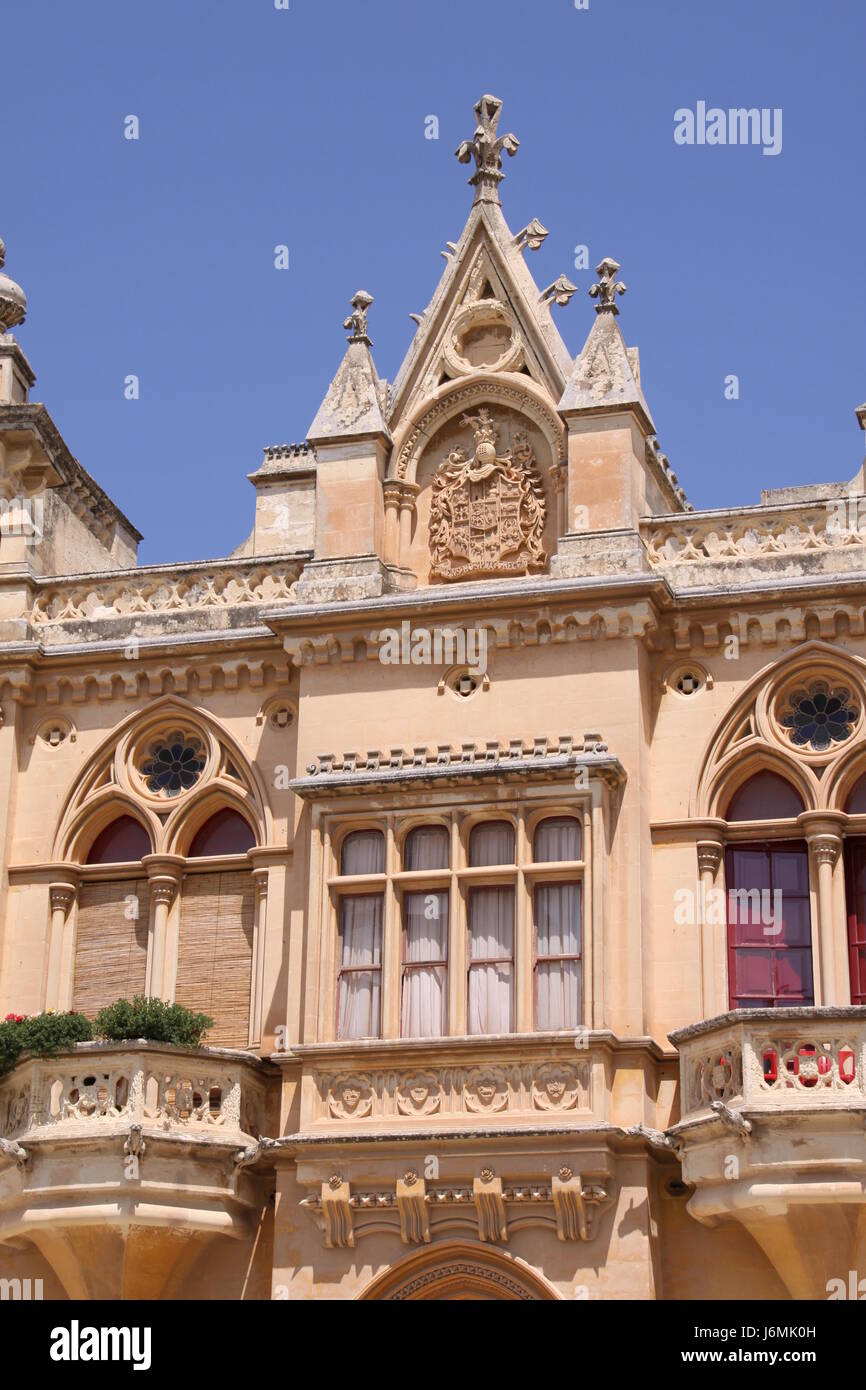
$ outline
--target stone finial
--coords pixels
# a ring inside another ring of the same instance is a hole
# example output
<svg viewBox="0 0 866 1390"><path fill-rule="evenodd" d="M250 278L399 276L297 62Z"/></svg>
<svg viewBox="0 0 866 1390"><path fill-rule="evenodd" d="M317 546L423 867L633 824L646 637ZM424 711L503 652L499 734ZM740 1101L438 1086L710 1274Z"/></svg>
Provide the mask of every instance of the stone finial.
<svg viewBox="0 0 866 1390"><path fill-rule="evenodd" d="M577 291L577 286L566 277L563 273L550 285L543 290L539 296L540 302L554 302L561 306L566 306Z"/></svg>
<svg viewBox="0 0 866 1390"><path fill-rule="evenodd" d="M469 163L474 156L476 167L475 172L468 182L475 187L475 202L486 201L499 202L498 185L504 176L502 172L502 151L513 157L519 147L519 140L511 133L497 138L496 131L503 101L494 96L485 93L474 106L477 122L472 141L462 141L455 153L460 163Z"/></svg>
<svg viewBox="0 0 866 1390"><path fill-rule="evenodd" d="M534 218L514 237L515 245L521 249L536 250L540 248L549 233L538 218Z"/></svg>
<svg viewBox="0 0 866 1390"><path fill-rule="evenodd" d="M615 300L617 294L625 294L627 286L623 283L615 283L615 277L621 267L616 261L609 257L605 257L596 268L596 273L600 276L599 283L592 285L589 291L590 297L597 299L596 312L600 314L607 312L617 315L619 312Z"/></svg>
<svg viewBox="0 0 866 1390"><path fill-rule="evenodd" d="M866 431L866 401L855 409L855 414L861 429Z"/></svg>
<svg viewBox="0 0 866 1390"><path fill-rule="evenodd" d="M26 315L26 297L22 288L7 275L0 273L0 335L4 334L12 328L24 322ZM5 264L5 243L0 238L0 272Z"/></svg>
<svg viewBox="0 0 866 1390"><path fill-rule="evenodd" d="M374 297L360 289L350 300L354 312L344 321L343 328L351 330L348 336L348 342L362 342L371 347L371 341L367 333L367 313Z"/></svg>

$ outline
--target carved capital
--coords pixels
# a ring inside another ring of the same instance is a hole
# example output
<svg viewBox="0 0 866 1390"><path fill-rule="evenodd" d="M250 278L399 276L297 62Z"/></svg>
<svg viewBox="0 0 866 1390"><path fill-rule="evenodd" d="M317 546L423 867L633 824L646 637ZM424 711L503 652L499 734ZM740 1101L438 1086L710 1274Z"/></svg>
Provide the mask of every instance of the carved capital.
<svg viewBox="0 0 866 1390"><path fill-rule="evenodd" d="M817 868L824 864L828 864L833 868L841 850L841 839L837 836L823 833L808 840L809 850Z"/></svg>
<svg viewBox="0 0 866 1390"><path fill-rule="evenodd" d="M722 844L712 841L698 841L697 845L698 865L700 874L709 873L715 878L721 861L723 850Z"/></svg>
<svg viewBox="0 0 866 1390"><path fill-rule="evenodd" d="M75 885L68 883L51 884L49 889L50 897L50 905L52 913L56 911L62 911L65 917L76 900L77 890Z"/></svg>
<svg viewBox="0 0 866 1390"><path fill-rule="evenodd" d="M252 875L258 902L261 903L262 900L267 898L269 882L269 872L267 868L260 868L254 870Z"/></svg>
<svg viewBox="0 0 866 1390"><path fill-rule="evenodd" d="M178 880L164 875L150 878L150 888L152 901L156 904L170 906L173 900L178 887Z"/></svg>

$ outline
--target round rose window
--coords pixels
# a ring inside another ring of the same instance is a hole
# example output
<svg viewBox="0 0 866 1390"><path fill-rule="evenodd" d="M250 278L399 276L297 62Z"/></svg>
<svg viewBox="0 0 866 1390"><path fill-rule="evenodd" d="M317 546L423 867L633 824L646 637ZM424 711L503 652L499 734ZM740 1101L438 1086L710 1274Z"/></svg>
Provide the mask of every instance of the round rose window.
<svg viewBox="0 0 866 1390"><path fill-rule="evenodd" d="M832 687L827 681L817 681L805 689L797 689L790 694L781 713L780 722L795 746L823 752L849 738L859 717L859 706L851 691L845 687Z"/></svg>
<svg viewBox="0 0 866 1390"><path fill-rule="evenodd" d="M151 746L147 760L142 764L141 771L149 791L171 797L176 796L194 786L204 769L206 761L205 750L200 740L177 730L160 739Z"/></svg>

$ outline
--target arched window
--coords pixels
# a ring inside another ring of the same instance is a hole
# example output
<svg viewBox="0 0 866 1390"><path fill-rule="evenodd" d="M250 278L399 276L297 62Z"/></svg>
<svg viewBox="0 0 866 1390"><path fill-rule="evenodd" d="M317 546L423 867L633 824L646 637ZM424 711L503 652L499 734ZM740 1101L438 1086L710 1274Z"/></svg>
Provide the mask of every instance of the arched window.
<svg viewBox="0 0 866 1390"><path fill-rule="evenodd" d="M86 859L87 864L125 863L138 861L151 852L152 848L149 835L140 822L131 816L124 814L109 823L96 837L91 846Z"/></svg>
<svg viewBox="0 0 866 1390"><path fill-rule="evenodd" d="M866 1004L866 837L845 837L845 870L851 1004L858 1005ZM845 810L849 815L866 815L866 774L856 782L846 801Z"/></svg>
<svg viewBox="0 0 866 1390"><path fill-rule="evenodd" d="M215 812L196 832L188 850L188 861L215 856L244 858L239 866L187 872L182 883L175 1002L215 1019L205 1041L216 1046L244 1047L248 1046L252 973L255 895L252 873L245 855L257 843L252 828L240 812L226 806Z"/></svg>
<svg viewBox="0 0 866 1390"><path fill-rule="evenodd" d="M536 1025L541 1030L571 1029L579 1026L582 1016L582 935L581 929L582 885L577 878L566 881L536 882L533 895L535 939L535 989ZM538 864L581 860L581 825L574 817L550 817L541 821L536 828L533 841L533 861Z"/></svg>
<svg viewBox="0 0 866 1390"><path fill-rule="evenodd" d="M866 775L862 775L856 783L849 794L845 807L846 813L853 815L861 815L866 814Z"/></svg>
<svg viewBox="0 0 866 1390"><path fill-rule="evenodd" d="M346 892L339 901L340 958L337 1006L337 1035L339 1039L377 1037L381 1035L381 981L384 890L376 889L368 892ZM381 830L371 829L352 832L343 840L340 856L340 876L358 877L385 874L385 840Z"/></svg>
<svg viewBox="0 0 866 1390"><path fill-rule="evenodd" d="M802 798L793 785L777 773L766 769L757 773L745 782L733 796L727 810L726 819L730 822L797 818L805 809Z"/></svg>
<svg viewBox="0 0 866 1390"><path fill-rule="evenodd" d="M401 1032L403 1037L440 1037L447 1031L447 988L449 921L449 898L447 878L444 883L440 875L450 867L450 834L446 827L438 825L419 825L410 830L404 844L403 863L405 871L437 875L426 885L404 893L402 902L403 942L401 1002Z"/></svg>
<svg viewBox="0 0 866 1390"><path fill-rule="evenodd" d="M255 836L247 820L238 812L230 808L223 808L211 816L199 829L195 835L189 848L188 857L193 858L222 855L243 854L255 846Z"/></svg>
<svg viewBox="0 0 866 1390"><path fill-rule="evenodd" d="M761 841L740 841L729 844L726 853L729 998L730 1008L752 1008L814 1004L808 853L805 841ZM805 809L800 793L784 778L771 770L761 770L735 792L727 812L727 822L788 820L799 816Z"/></svg>
<svg viewBox="0 0 866 1390"><path fill-rule="evenodd" d="M140 867L133 877L103 880L90 876L83 878L79 891L74 947L72 1008L92 1018L100 1009L122 998L128 998L145 991L150 907L150 886L146 875ZM122 814L108 824L95 838L86 857L86 864L95 866L122 863L135 863L152 852L151 840L143 825L131 815Z"/></svg>
<svg viewBox="0 0 866 1390"><path fill-rule="evenodd" d="M468 993L468 1031L474 1035L511 1032L514 1025L514 961L515 887L513 882L471 887L468 892L469 944ZM475 826L470 833L468 858L470 867L496 867L515 864L515 836L513 824L506 821L483 821Z"/></svg>

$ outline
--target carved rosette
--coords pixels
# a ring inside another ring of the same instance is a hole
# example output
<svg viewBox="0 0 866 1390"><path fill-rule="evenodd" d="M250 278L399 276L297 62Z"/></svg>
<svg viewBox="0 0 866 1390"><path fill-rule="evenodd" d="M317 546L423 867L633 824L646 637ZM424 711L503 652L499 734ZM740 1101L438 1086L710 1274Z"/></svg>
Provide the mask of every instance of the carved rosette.
<svg viewBox="0 0 866 1390"><path fill-rule="evenodd" d="M527 436L516 433L513 448L498 456L495 443L498 430L487 407L481 407L476 416L461 416L461 422L474 428L476 447L471 459L462 447L453 448L433 477L430 522L431 575L446 580L533 573L543 569L548 559L542 543L547 509L543 486Z"/></svg>

